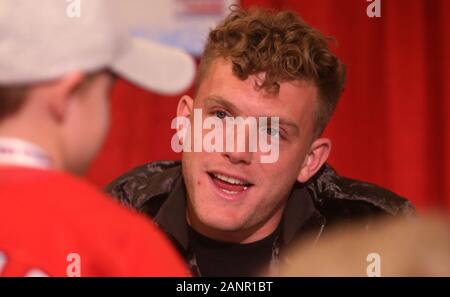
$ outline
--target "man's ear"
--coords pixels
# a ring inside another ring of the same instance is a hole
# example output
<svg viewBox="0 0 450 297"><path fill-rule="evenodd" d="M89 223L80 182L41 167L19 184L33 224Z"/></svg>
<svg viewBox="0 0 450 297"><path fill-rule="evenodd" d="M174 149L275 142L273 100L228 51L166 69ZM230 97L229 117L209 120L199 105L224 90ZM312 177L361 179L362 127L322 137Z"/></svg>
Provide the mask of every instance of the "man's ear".
<svg viewBox="0 0 450 297"><path fill-rule="evenodd" d="M180 98L177 108L177 125L176 123L178 137L178 141L180 145L187 145L187 147L190 147L190 132L189 134L190 126L190 118L193 113L193 98L187 95ZM188 142L185 143L186 137L188 137Z"/></svg>
<svg viewBox="0 0 450 297"><path fill-rule="evenodd" d="M193 111L193 98L187 95L185 95L181 97L178 103L177 110L177 116L180 117L185 117L189 118L191 115Z"/></svg>
<svg viewBox="0 0 450 297"><path fill-rule="evenodd" d="M312 143L308 154L307 154L301 169L297 178L297 182L303 183L307 182L322 166L327 160L331 150L331 140L326 138L318 138Z"/></svg>
<svg viewBox="0 0 450 297"><path fill-rule="evenodd" d="M82 84L86 76L81 73L77 71L68 74L61 78L56 81L49 84L49 92L51 92L49 98L49 103L48 107L51 114L56 121L61 122L66 118L72 100L76 95L76 91Z"/></svg>

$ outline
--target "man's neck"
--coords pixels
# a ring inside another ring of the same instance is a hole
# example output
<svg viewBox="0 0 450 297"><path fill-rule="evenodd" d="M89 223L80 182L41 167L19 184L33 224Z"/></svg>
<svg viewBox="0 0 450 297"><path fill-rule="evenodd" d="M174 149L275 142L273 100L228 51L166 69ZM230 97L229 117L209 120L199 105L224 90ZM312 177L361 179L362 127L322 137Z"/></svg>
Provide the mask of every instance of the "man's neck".
<svg viewBox="0 0 450 297"><path fill-rule="evenodd" d="M241 243L243 244L255 242L265 238L273 233L280 224L283 213L284 207L282 207L275 212L268 220L246 229L235 231L237 230L227 231L215 229L205 226L193 215L188 205L186 212L187 223L197 232L214 240L235 243Z"/></svg>

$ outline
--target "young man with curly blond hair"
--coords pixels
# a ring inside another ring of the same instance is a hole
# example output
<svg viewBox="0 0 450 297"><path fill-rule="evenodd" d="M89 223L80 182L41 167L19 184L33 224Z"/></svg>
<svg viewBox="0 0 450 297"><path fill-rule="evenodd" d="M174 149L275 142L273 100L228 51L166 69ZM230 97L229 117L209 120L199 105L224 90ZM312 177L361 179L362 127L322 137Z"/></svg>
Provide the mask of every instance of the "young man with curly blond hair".
<svg viewBox="0 0 450 297"><path fill-rule="evenodd" d="M214 117L222 121L237 118L262 117L277 118L279 124L274 127L269 124L263 127L272 144L276 143L279 150L278 160L266 163L260 161L263 152L246 150L204 151L183 151L182 162L156 162L139 167L117 179L108 187L108 191L124 203L152 217L170 237L184 255L194 274L206 276L247 276L259 273L276 275L285 247L308 233L313 232L318 240L323 232L332 224L343 221L350 223L359 218L369 221L376 216L405 214L414 211L409 202L393 193L375 186L341 177L326 163L331 149L331 140L320 137L335 108L344 86L346 66L329 50L328 39L291 12L233 8L229 16L210 33L202 56L196 83L195 99L184 95L178 103L178 115L194 121L195 110L200 110L204 119ZM193 146L199 139L195 135L190 141Z"/></svg>

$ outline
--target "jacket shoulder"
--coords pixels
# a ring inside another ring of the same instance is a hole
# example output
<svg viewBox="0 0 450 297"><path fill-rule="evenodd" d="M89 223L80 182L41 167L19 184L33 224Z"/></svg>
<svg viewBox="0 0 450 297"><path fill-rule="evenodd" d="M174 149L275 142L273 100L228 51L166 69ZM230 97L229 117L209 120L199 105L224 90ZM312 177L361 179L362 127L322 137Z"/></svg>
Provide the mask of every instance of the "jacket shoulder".
<svg viewBox="0 0 450 297"><path fill-rule="evenodd" d="M415 214L415 210L411 202L389 190L373 184L341 176L339 176L333 168L329 164L325 164L318 173L307 185L308 190L312 196L317 207L327 216L331 217L336 216L350 216L354 218L359 216L364 217L368 215L376 215L407 216Z"/></svg>
<svg viewBox="0 0 450 297"><path fill-rule="evenodd" d="M172 189L174 183L181 173L181 161L158 161L139 166L118 177L105 187L105 191L114 198L118 200L122 204L141 212L149 200L160 200L162 195L164 199ZM156 203L157 201L152 201Z"/></svg>

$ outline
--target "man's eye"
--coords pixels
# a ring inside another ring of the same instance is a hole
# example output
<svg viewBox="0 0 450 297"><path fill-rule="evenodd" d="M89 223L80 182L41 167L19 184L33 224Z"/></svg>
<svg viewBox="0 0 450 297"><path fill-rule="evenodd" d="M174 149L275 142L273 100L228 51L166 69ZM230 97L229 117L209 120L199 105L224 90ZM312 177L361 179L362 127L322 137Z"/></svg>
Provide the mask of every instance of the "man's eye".
<svg viewBox="0 0 450 297"><path fill-rule="evenodd" d="M274 137L279 137L279 133L280 133L279 129L272 127L268 127L264 129L264 132L268 134L267 135Z"/></svg>
<svg viewBox="0 0 450 297"><path fill-rule="evenodd" d="M216 111L215 114L219 119L223 119L226 118L227 115L226 112L222 111Z"/></svg>
<svg viewBox="0 0 450 297"><path fill-rule="evenodd" d="M279 130L274 128L267 128L267 134L271 136L274 136L275 137L279 135Z"/></svg>

